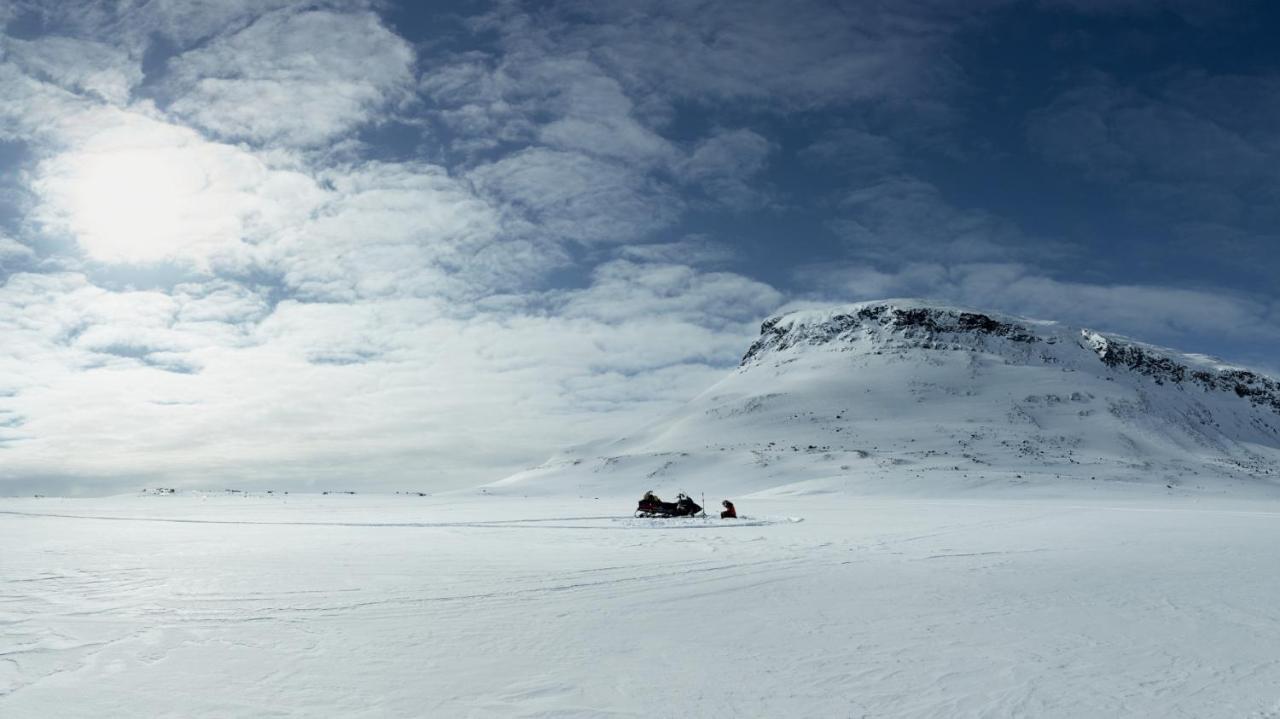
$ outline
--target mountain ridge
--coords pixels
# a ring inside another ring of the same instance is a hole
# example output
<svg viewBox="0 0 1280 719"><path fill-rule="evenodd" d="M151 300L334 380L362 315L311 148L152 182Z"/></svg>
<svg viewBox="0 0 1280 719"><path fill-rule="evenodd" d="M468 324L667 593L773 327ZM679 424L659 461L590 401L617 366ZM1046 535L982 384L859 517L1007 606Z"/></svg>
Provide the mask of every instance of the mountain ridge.
<svg viewBox="0 0 1280 719"><path fill-rule="evenodd" d="M1048 486L1076 480L1226 492L1231 485L1264 492L1280 489L1276 467L1280 462L1280 383L1260 373L1090 329L919 300L886 300L779 314L762 321L761 333L727 377L670 415L626 437L589 445L490 487L605 492L667 481L750 492L849 491L964 491L991 484Z"/></svg>
<svg viewBox="0 0 1280 719"><path fill-rule="evenodd" d="M918 300L881 300L859 303L820 312L803 310L775 315L762 322L761 334L744 355L739 366L747 365L765 353L785 349L802 343L815 344L835 341L870 324L916 334L916 338L927 342L947 335L968 334L1002 337L1015 342L1055 344L1076 335L1082 346L1091 349L1102 363L1113 368L1122 368L1151 377L1157 384L1193 382L1208 390L1230 392L1257 405L1266 407L1280 414L1280 382L1262 373L1226 364L1216 360L1153 345L1119 335L1042 321ZM1068 332L1048 333L1047 328L1060 328Z"/></svg>

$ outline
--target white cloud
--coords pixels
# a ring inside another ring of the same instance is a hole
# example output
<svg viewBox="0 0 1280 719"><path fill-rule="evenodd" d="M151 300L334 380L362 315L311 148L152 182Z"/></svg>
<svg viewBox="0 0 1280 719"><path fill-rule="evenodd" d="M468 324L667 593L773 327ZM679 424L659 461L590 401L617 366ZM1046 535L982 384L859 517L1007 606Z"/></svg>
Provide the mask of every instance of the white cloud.
<svg viewBox="0 0 1280 719"><path fill-rule="evenodd" d="M61 36L106 42L139 56L158 38L180 50L211 39L221 34L241 30L260 16L279 10L331 9L341 11L367 10L373 3L368 0L218 0L214 1L158 0L118 2L114 0L60 0L54 3L43 0L8 0L0 9L7 9L17 15L32 14L39 19L39 25Z"/></svg>
<svg viewBox="0 0 1280 719"><path fill-rule="evenodd" d="M168 86L176 98L167 108L178 116L222 138L305 146L323 143L370 121L375 111L405 96L413 81L414 52L409 44L386 28L375 14L314 11L301 13L283 12L266 15L237 33L216 40L171 60Z"/></svg>
<svg viewBox="0 0 1280 719"><path fill-rule="evenodd" d="M118 105L127 103L132 91L143 79L140 60L122 49L100 42L63 37L46 37L29 41L8 39L4 47L7 59L22 67L25 72L47 79L63 88L74 92L89 93L105 101Z"/></svg>
<svg viewBox="0 0 1280 719"><path fill-rule="evenodd" d="M616 244L639 241L674 223L686 209L670 178L686 162L683 151L636 118L634 104L620 84L606 74L583 53L560 53L540 41L537 29L529 29L529 37L513 37L500 60L471 54L427 66L420 86L438 108L437 115L454 133L452 150L485 158L465 174L484 198L501 209L505 234L538 243Z"/></svg>
<svg viewBox="0 0 1280 719"><path fill-rule="evenodd" d="M517 235L526 233L585 243L620 243L636 241L674 222L683 210L682 201L671 189L627 166L576 153L539 149L530 149L473 170L469 175L482 193L509 208L507 229Z"/></svg>
<svg viewBox="0 0 1280 719"><path fill-rule="evenodd" d="M0 91L7 100L0 104L0 140L15 142L30 142L36 139L47 140L56 135L63 116L91 106L89 102L51 84L31 77L12 62L0 62Z"/></svg>
<svg viewBox="0 0 1280 719"><path fill-rule="evenodd" d="M11 266L34 259L35 253L28 247L0 233L0 272L4 271L7 266Z"/></svg>
<svg viewBox="0 0 1280 719"><path fill-rule="evenodd" d="M636 120L633 115L634 105L619 83L583 57L546 58L524 65L521 57L507 58L505 70L511 77L513 85L525 92L542 93L543 97L535 97L537 108L550 113L556 118L538 129L538 140L549 146L651 166L665 165L674 161L677 152L670 142Z"/></svg>
<svg viewBox="0 0 1280 719"><path fill-rule="evenodd" d="M284 233L284 238L272 248L269 264L281 274L287 287L307 298L330 300L399 296L471 298L498 290L522 289L565 260L556 246L503 236L499 211L475 195L467 184L450 176L443 168L423 163L367 163L363 165L332 168L321 173L319 178L331 188L330 199L311 219Z"/></svg>
<svg viewBox="0 0 1280 719"><path fill-rule="evenodd" d="M583 53L560 54L538 42L516 42L500 60L469 55L427 68L420 86L441 107L440 118L461 137L454 144L461 149L485 149L502 142L533 143L608 159L620 160L644 168L664 168L679 160L679 152L673 144L636 118L634 103L619 82L604 72Z"/></svg>
<svg viewBox="0 0 1280 719"><path fill-rule="evenodd" d="M175 263L196 279L148 290L102 286L83 273L16 272L0 285L2 408L21 422L4 430L4 479L28 476L85 478L104 491L148 481L204 485L250 481L434 487L493 479L580 439L624 431L695 393L736 362L761 316L782 300L777 290L738 274L703 271L686 263L720 261L732 255L725 247L697 238L650 248L584 253L620 257L593 269L580 289L545 289L548 273L569 267L583 246L615 247L651 237L672 225L685 209L673 184L678 171L691 183L745 182L760 170L766 153L757 135L741 130L677 148L639 118L626 90L582 53L528 53L529 63L455 65L431 79L462 118L468 112L488 136L530 147L480 162L457 174L428 162L342 162L313 147L347 135L400 95L412 66L413 53L372 15L282 11L255 18L251 8L237 6L221 28L199 12L190 19L210 32L185 34L161 74L164 111L146 102L107 108L130 97L120 87L90 92L81 81L6 64L1 81L23 105L7 114L9 132L36 148L30 187L37 203L24 229L33 236L74 238L89 268ZM103 9L81 27L101 29L130 15ZM167 4L148 19L152 33L172 21ZM6 255L29 257L24 245L5 243ZM146 43L120 41L128 58Z"/></svg>
<svg viewBox="0 0 1280 719"><path fill-rule="evenodd" d="M172 293L105 291L77 275L17 275L0 288L0 328L10 340L0 364L9 394L0 404L23 419L5 450L7 479L27 472L89 478L101 492L159 479L171 484L306 483L386 488L451 486L495 478L585 438L624 432L695 394L738 360L759 319L780 297L771 288L733 274L701 274L689 267L615 262L600 268L587 289L524 296L522 309L464 310L434 298L382 298L344 303L282 302L269 312L258 294L224 281L182 286Z"/></svg>
<svg viewBox="0 0 1280 719"><path fill-rule="evenodd" d="M215 279L201 283L187 283L176 286L172 293L177 305L175 320L182 323L191 324L206 322L213 323L224 323L235 326L251 326L267 316L271 309L261 294L235 282Z"/></svg>
<svg viewBox="0 0 1280 719"><path fill-rule="evenodd" d="M672 191L615 155L544 149L518 153L458 178L434 164L365 162L310 169L296 157L209 141L142 106L109 110L15 76L43 104L40 117L24 112L27 137L41 124L48 154L35 168L38 220L77 239L89 259L105 263L179 262L213 275L163 291L108 290L75 273L13 275L0 289L0 327L8 340L0 364L7 396L0 403L22 422L5 430L5 479L29 476L82 478L100 492L158 481L204 485L242 482L440 487L493 479L585 437L620 433L697 392L737 360L758 318L781 299L774 289L735 274L703 272L678 263L726 256L726 250L706 241L671 244L599 267L583 290L538 291L542 275L568 264L565 243L626 242L667 227L682 210ZM229 278L263 276L262 287Z"/></svg>
<svg viewBox="0 0 1280 719"><path fill-rule="evenodd" d="M593 272L593 284L588 290L569 293L560 313L568 317L587 317L606 322L657 321L674 321L719 327L735 323L750 322L781 304L782 296L770 286L736 274L724 272L705 273L686 265L658 263L639 263L617 259L599 266Z"/></svg>

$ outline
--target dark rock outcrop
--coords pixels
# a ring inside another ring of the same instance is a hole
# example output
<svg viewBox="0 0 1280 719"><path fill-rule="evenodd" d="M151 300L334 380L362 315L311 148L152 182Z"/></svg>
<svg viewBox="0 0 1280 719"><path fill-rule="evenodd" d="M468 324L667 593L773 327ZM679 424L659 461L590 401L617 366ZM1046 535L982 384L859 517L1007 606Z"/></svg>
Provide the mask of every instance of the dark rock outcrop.
<svg viewBox="0 0 1280 719"><path fill-rule="evenodd" d="M797 345L820 345L845 337L860 329L870 327L894 333L923 343L949 335L985 335L1030 344L1042 340L1026 327L996 319L984 314L943 308L903 307L886 304L867 305L851 313L834 315L819 324L785 323L788 315L772 317L762 323L760 336L747 351L740 364L745 365L766 353L784 350Z"/></svg>
<svg viewBox="0 0 1280 719"><path fill-rule="evenodd" d="M1207 391L1233 393L1257 406L1266 407L1280 414L1280 382L1247 370L1230 368L1220 369L1194 369L1150 348L1082 329L1082 337L1103 363L1114 369L1120 369L1149 377L1157 384L1179 385L1186 383L1197 385Z"/></svg>

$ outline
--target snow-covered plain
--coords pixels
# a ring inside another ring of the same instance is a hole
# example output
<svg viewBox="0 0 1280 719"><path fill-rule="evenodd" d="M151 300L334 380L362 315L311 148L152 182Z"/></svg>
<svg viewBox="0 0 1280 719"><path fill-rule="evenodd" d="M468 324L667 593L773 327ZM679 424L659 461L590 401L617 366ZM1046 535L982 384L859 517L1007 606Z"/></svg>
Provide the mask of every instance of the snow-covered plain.
<svg viewBox="0 0 1280 719"><path fill-rule="evenodd" d="M630 519L634 498L526 499L516 496L152 496L99 499L0 499L0 717L813 716L1280 717L1280 572L1280 502L1199 497L1116 487L1092 495L974 499L828 495L737 499L743 519Z"/></svg>

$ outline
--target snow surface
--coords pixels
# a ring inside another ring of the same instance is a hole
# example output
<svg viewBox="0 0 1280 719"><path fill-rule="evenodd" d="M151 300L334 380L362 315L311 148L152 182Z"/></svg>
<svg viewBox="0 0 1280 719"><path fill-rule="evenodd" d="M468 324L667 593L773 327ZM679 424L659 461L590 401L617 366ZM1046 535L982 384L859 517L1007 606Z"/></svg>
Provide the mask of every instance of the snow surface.
<svg viewBox="0 0 1280 719"><path fill-rule="evenodd" d="M628 516L636 498L546 499L505 496L154 496L99 499L0 499L0 717L597 717L601 716L1280 717L1279 501L1151 494L1141 487L1110 485L1104 496L1015 499L853 497L840 494L736 499L743 520L637 520Z"/></svg>

